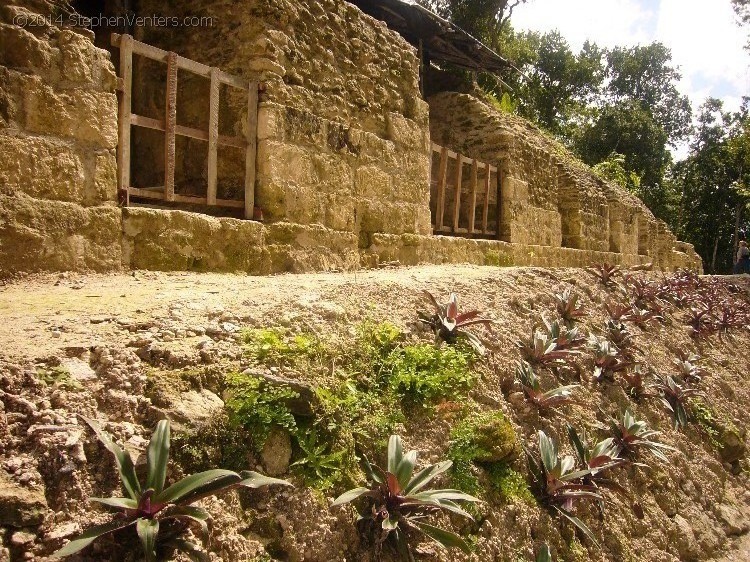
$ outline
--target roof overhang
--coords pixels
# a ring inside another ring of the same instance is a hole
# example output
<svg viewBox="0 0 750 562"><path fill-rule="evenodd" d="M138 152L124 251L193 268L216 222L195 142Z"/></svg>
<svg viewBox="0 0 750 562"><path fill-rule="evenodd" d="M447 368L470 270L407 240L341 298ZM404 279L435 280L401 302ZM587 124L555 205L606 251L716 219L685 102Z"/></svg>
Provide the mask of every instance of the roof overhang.
<svg viewBox="0 0 750 562"><path fill-rule="evenodd" d="M508 61L478 40L457 26L420 5L400 0L348 0L364 12L386 23L389 28L397 32L412 45L422 48L431 61L444 61L465 69L498 73L513 66Z"/></svg>

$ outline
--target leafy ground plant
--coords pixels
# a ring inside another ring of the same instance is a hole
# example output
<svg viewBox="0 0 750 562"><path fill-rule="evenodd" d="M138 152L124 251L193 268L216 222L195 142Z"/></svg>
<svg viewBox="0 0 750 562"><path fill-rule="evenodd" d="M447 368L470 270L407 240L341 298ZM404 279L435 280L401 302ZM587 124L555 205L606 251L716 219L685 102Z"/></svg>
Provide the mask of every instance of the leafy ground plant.
<svg viewBox="0 0 750 562"><path fill-rule="evenodd" d="M649 428L647 422L637 419L627 408L620 418L610 417L609 422L613 435L614 442L617 447L617 457L633 459L641 450L646 450L663 462L670 462L663 451L677 451L672 447L653 440L661 432Z"/></svg>
<svg viewBox="0 0 750 562"><path fill-rule="evenodd" d="M686 426L688 421L688 400L693 397L704 396L704 393L695 388L690 388L684 385L680 385L670 376L666 376L658 383L653 386L660 392L660 399L667 410L672 416L675 429Z"/></svg>
<svg viewBox="0 0 750 562"><path fill-rule="evenodd" d="M630 365L630 362L620 357L620 350L610 342L608 340L599 338L592 334L589 340L589 347L594 353L594 379L599 382L606 380L613 380L615 373L626 370Z"/></svg>
<svg viewBox="0 0 750 562"><path fill-rule="evenodd" d="M614 279L620 272L620 268L619 266L606 263L600 263L591 267L587 267L586 270L595 275L604 286L609 287L615 285Z"/></svg>
<svg viewBox="0 0 750 562"><path fill-rule="evenodd" d="M355 488L344 493L333 502L332 507L342 505L363 497L370 499L368 507L361 515L359 520L365 534L374 540L376 555L379 559L384 545L389 544L402 560L413 561L413 556L407 540L407 532L417 531L432 539L441 547L456 547L468 554L470 550L468 545L459 535L424 522L429 516L444 511L472 519L470 515L457 502L479 502L477 498L454 489L425 489L429 483L452 466L451 460L427 466L414 474L417 457L416 451L403 452L402 441L398 435L392 435L389 440L387 455L387 471L372 465L364 458L370 486Z"/></svg>
<svg viewBox="0 0 750 562"><path fill-rule="evenodd" d="M90 499L119 512L110 523L92 527L53 554L53 558L60 558L77 553L101 536L135 526L147 562L154 562L159 548L176 548L193 554L199 551L198 546L179 537L191 523L197 523L205 533L207 529L208 512L192 504L205 497L236 487L257 488L271 484L290 485L287 481L266 477L255 472L245 471L239 474L230 470L215 469L191 475L165 488L170 446L170 426L167 420L160 421L153 432L147 451L146 481L142 484L138 479L132 459L95 421L82 418L94 431L103 445L114 455L125 497L95 498Z"/></svg>
<svg viewBox="0 0 750 562"><path fill-rule="evenodd" d="M478 309L467 312L459 313L458 308L457 297L455 293L451 293L448 302L444 304L439 304L435 297L428 291L423 292L432 303L435 313L431 315L423 313L419 314L420 321L428 325L433 330L437 342L443 341L451 345L456 343L460 338L465 340L480 354L484 354L484 347L478 337L474 334L464 330L468 326L480 324L488 325L493 322L489 319L481 318Z"/></svg>
<svg viewBox="0 0 750 562"><path fill-rule="evenodd" d="M516 345L521 352L525 360L533 364L555 367L565 365L572 361L577 356L578 351L574 349L559 348L555 339L551 336L533 328L530 338L516 341Z"/></svg>
<svg viewBox="0 0 750 562"><path fill-rule="evenodd" d="M569 288L560 293L554 295L557 313L560 317L568 326L572 326L576 321L585 316L585 313L582 306L578 306L578 296L575 292L573 294Z"/></svg>
<svg viewBox="0 0 750 562"><path fill-rule="evenodd" d="M589 500L602 501L602 497L594 485L584 483L583 478L591 474L593 469L574 470L576 462L573 456L560 457L556 443L541 430L538 432L540 460L537 460L532 454L527 455L535 489L544 503L550 508L570 521L597 545L596 539L588 527L577 517L571 511L576 501L581 500Z"/></svg>
<svg viewBox="0 0 750 562"><path fill-rule="evenodd" d="M546 391L542 389L540 381L530 364L522 360L516 367L516 377L522 387L524 394L529 402L541 409L549 409L572 401L573 390L581 386L576 384L562 386Z"/></svg>

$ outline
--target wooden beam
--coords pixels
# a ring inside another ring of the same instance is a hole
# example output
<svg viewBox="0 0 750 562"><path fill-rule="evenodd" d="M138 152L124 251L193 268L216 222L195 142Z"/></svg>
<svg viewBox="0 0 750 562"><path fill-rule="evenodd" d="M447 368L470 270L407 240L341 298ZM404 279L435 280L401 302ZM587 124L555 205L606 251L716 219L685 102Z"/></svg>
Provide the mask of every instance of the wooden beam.
<svg viewBox="0 0 750 562"><path fill-rule="evenodd" d="M440 231L443 227L444 208L445 200L445 193L447 169L448 157L448 150L443 147L441 151L440 158L438 178L438 189L436 207L436 215L435 230Z"/></svg>
<svg viewBox="0 0 750 562"><path fill-rule="evenodd" d="M484 194L482 228L482 234L488 234L487 230L488 222L488 213L489 197L491 178L491 167L488 165L486 168L486 174L484 188L485 186Z"/></svg>
<svg viewBox="0 0 750 562"><path fill-rule="evenodd" d="M160 131L165 131L165 124L163 120L155 119L135 114L131 114L130 120L132 125ZM175 135L188 137L204 141L208 141L208 132L180 125L176 125L175 130ZM247 148L247 143L244 137L231 137L219 135L217 139L218 146L230 146L243 149Z"/></svg>
<svg viewBox="0 0 750 562"><path fill-rule="evenodd" d="M457 159L456 181L454 191L454 206L453 227L453 231L456 232L459 230L462 184L463 162L460 154Z"/></svg>
<svg viewBox="0 0 750 562"><path fill-rule="evenodd" d="M138 188L131 187L129 191L132 196L147 199L164 201L164 187ZM190 196L175 194L174 198L174 202L179 203L186 203L200 205L208 205L207 198L196 196ZM220 207L235 208L244 209L244 201L237 200L217 199L214 205Z"/></svg>
<svg viewBox="0 0 750 562"><path fill-rule="evenodd" d="M211 68L211 76L209 102L209 122L208 139L207 200L209 205L215 204L217 195L218 161L218 142L219 120L219 105L220 85L217 68Z"/></svg>
<svg viewBox="0 0 750 562"><path fill-rule="evenodd" d="M165 149L165 201L174 201L174 191L176 147L175 137L176 121L177 85L177 53L169 52L167 59L166 99L165 108L165 137L164 141Z"/></svg>
<svg viewBox="0 0 750 562"><path fill-rule="evenodd" d="M120 47L126 36L132 41L133 53L160 62L168 62L170 52L151 45L134 40L130 35L111 34L111 46ZM209 78L211 73L211 67L207 65L176 55L175 63L177 68L189 71L200 76ZM238 88L243 89L247 89L247 83L243 80L219 70L218 78L220 82Z"/></svg>
<svg viewBox="0 0 750 562"><path fill-rule="evenodd" d="M247 143L245 158L245 219L252 219L254 215L256 171L257 141L258 109L258 83L254 81L249 83L248 87Z"/></svg>
<svg viewBox="0 0 750 562"><path fill-rule="evenodd" d="M478 163L476 159L472 159L471 184L470 213L469 219L468 234L473 234L474 230L476 215L476 205L478 181Z"/></svg>
<svg viewBox="0 0 750 562"><path fill-rule="evenodd" d="M120 44L120 70L123 88L121 93L118 120L118 143L117 150L118 172L118 188L124 192L126 207L129 203L130 165L131 121L130 123L131 109L132 83L132 37L126 36Z"/></svg>

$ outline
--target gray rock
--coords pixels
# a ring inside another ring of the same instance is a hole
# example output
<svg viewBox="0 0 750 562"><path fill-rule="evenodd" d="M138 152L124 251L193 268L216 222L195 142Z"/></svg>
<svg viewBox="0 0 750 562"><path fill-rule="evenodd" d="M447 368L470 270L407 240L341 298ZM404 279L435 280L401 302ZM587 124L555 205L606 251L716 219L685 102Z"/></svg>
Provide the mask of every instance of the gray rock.
<svg viewBox="0 0 750 562"><path fill-rule="evenodd" d="M261 453L261 459L266 472L270 476L279 476L284 474L288 471L292 453L291 439L288 432L278 428L271 429L271 431L265 443Z"/></svg>
<svg viewBox="0 0 750 562"><path fill-rule="evenodd" d="M224 403L220 397L206 389L200 391L192 390L180 393L179 397L175 397L169 409L164 412L166 416L172 423L174 429L178 430L186 426L193 426L211 419L224 409Z"/></svg>
<svg viewBox="0 0 750 562"><path fill-rule="evenodd" d="M0 526L7 526L20 528L38 525L42 523L48 508L45 497L42 491L22 487L14 483L4 471L0 471Z"/></svg>

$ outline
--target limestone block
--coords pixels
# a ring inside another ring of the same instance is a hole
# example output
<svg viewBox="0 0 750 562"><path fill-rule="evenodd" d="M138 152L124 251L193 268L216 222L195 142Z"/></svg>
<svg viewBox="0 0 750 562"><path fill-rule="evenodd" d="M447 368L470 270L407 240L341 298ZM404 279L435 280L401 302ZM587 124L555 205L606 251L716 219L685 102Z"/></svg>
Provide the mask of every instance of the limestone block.
<svg viewBox="0 0 750 562"><path fill-rule="evenodd" d="M264 226L258 222L227 218L219 218L181 211L134 208L122 209L123 261L133 269L242 272L254 274L264 274L270 271L269 255L264 248Z"/></svg>
<svg viewBox="0 0 750 562"><path fill-rule="evenodd" d="M38 137L18 137L0 134L0 152L3 156L0 160L0 193L7 195L22 192L34 198L66 201L83 202L86 178L84 166L80 154L68 144L53 141Z"/></svg>
<svg viewBox="0 0 750 562"><path fill-rule="evenodd" d="M71 30L65 30L61 31L58 37L58 43L61 54L61 73L65 80L75 82L91 82L93 79L93 69L95 60L93 43L87 38Z"/></svg>
<svg viewBox="0 0 750 562"><path fill-rule="evenodd" d="M117 143L117 101L114 93L109 93L77 89L60 92L56 92L37 77L30 77L27 82L27 89L24 101L25 124L28 131L59 136L65 138L73 138L105 148L114 148Z"/></svg>
<svg viewBox="0 0 750 562"><path fill-rule="evenodd" d="M353 145L356 149L357 158L359 163L364 164L375 163L385 165L395 164L398 153L394 142L389 140L384 139L372 133L356 129L350 130L350 138Z"/></svg>
<svg viewBox="0 0 750 562"><path fill-rule="evenodd" d="M42 524L48 508L43 489L23 487L13 482L4 470L0 470L0 525L18 528L25 528Z"/></svg>
<svg viewBox="0 0 750 562"><path fill-rule="evenodd" d="M403 203L394 203L381 200L359 200L357 208L357 217L359 221L359 227L362 232L372 233L376 232L397 234L410 233L415 233L417 229L417 211L415 206Z"/></svg>
<svg viewBox="0 0 750 562"><path fill-rule="evenodd" d="M393 188L391 175L374 165L368 165L357 168L355 176L355 190L358 197L369 198L388 198L392 195Z"/></svg>
<svg viewBox="0 0 750 562"><path fill-rule="evenodd" d="M345 194L332 194L327 197L326 201L325 218L324 222L325 226L334 230L345 231L354 231L356 224L356 213L355 215L356 203L353 196Z"/></svg>
<svg viewBox="0 0 750 562"><path fill-rule="evenodd" d="M259 103L258 113L257 138L260 141L268 139L275 140L283 140L283 119L281 106L265 102Z"/></svg>
<svg viewBox="0 0 750 562"><path fill-rule="evenodd" d="M33 199L24 195L14 196L0 195L0 273L5 274L17 271L53 271L76 270L113 271L122 268L120 209L115 207L82 207L72 203Z"/></svg>
<svg viewBox="0 0 750 562"><path fill-rule="evenodd" d="M95 165L93 186L94 188L93 193L87 194L86 201L88 204L92 201L99 202L109 201L113 202L117 202L117 164L114 152L104 152L95 156Z"/></svg>
<svg viewBox="0 0 750 562"><path fill-rule="evenodd" d="M348 193L352 193L354 188L354 175L351 167L345 158L340 157L339 155L319 154L314 154L312 158L316 179L320 182L318 188L323 189L329 186L331 191L342 191Z"/></svg>
<svg viewBox="0 0 750 562"><path fill-rule="evenodd" d="M20 69L31 69L48 71L56 65L60 53L51 46L49 42L35 36L24 29L10 24L0 23L0 65ZM34 17L29 11L28 17Z"/></svg>
<svg viewBox="0 0 750 562"><path fill-rule="evenodd" d="M387 135L389 139L400 145L415 148L420 147L425 148L425 139L429 132L426 127L418 125L415 121L410 120L399 114L390 111L386 116Z"/></svg>
<svg viewBox="0 0 750 562"><path fill-rule="evenodd" d="M317 182L317 176L313 164L311 152L299 146L276 141L265 140L258 143L257 162L258 175L269 180L276 180L280 182L291 182L301 185L311 185Z"/></svg>

